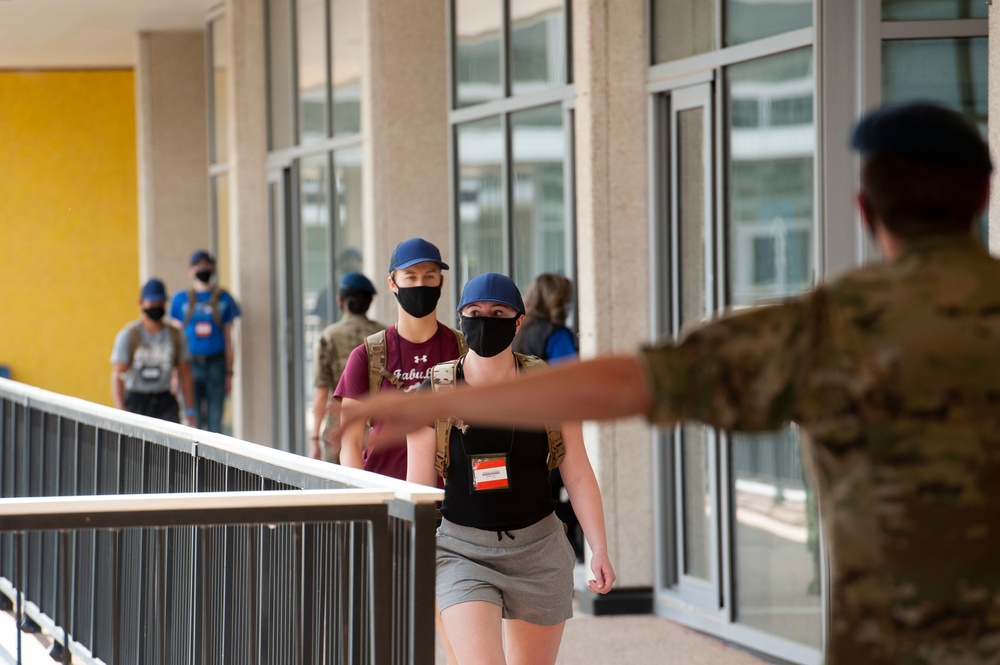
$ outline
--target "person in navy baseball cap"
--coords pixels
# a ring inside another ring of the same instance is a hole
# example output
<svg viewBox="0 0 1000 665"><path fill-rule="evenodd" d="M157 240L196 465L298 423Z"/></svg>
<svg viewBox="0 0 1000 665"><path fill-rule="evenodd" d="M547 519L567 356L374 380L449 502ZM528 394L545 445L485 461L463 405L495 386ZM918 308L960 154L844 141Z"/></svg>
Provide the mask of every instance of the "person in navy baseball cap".
<svg viewBox="0 0 1000 665"><path fill-rule="evenodd" d="M505 275L493 272L489 272L474 277L467 282L463 290L461 300L458 308L459 312L469 304L477 302L492 302L507 305L514 309L518 314L524 314L525 310L521 294L513 280Z"/></svg>
<svg viewBox="0 0 1000 665"><path fill-rule="evenodd" d="M471 351L483 358L491 358L509 350L522 320L525 311L521 294L512 279L499 273L489 272L477 276L469 280L464 287L458 310L460 314L461 328Z"/></svg>
<svg viewBox="0 0 1000 665"><path fill-rule="evenodd" d="M338 289L352 289L373 296L377 293L375 288L371 281L360 272L347 272L340 278Z"/></svg>
<svg viewBox="0 0 1000 665"><path fill-rule="evenodd" d="M167 299L167 292L164 283L160 280L156 278L150 278L142 287L140 293L140 301L146 301L152 303L159 303L162 305Z"/></svg>

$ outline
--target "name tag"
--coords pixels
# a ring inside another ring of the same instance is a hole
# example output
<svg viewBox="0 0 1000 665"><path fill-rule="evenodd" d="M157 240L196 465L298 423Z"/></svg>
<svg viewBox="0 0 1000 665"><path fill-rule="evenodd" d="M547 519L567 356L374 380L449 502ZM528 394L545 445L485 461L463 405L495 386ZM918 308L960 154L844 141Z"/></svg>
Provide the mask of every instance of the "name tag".
<svg viewBox="0 0 1000 665"><path fill-rule="evenodd" d="M475 456L470 457L472 483L474 492L501 490L509 489L510 485L506 454Z"/></svg>
<svg viewBox="0 0 1000 665"><path fill-rule="evenodd" d="M206 338L211 336L213 328L212 323L207 321L200 321L195 323L194 332L195 330L195 336L199 338Z"/></svg>
<svg viewBox="0 0 1000 665"><path fill-rule="evenodd" d="M159 380L162 374L161 368L152 366L145 366L140 369L140 375L142 379L149 381L154 381Z"/></svg>

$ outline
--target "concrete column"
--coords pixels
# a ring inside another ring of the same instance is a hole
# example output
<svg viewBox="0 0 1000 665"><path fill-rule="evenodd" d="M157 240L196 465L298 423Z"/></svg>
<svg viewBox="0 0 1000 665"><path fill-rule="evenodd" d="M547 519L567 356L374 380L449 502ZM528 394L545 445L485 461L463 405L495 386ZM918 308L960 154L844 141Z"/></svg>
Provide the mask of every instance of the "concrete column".
<svg viewBox="0 0 1000 665"><path fill-rule="evenodd" d="M171 292L190 287L187 266L192 249L209 246L209 215L206 89L204 31L181 31L177 32L144 32L139 34L136 81L139 211L139 271L142 279L154 276L162 278Z"/></svg>
<svg viewBox="0 0 1000 665"><path fill-rule="evenodd" d="M236 327L236 360L232 401L234 437L272 446L272 388L275 384L272 374L271 296L271 253L266 186L267 135L264 12L263 0L226 0L225 11L231 30L229 61L231 69L228 79L229 155L230 245L227 249L231 257L229 275L220 276L229 286L241 305L242 315Z"/></svg>
<svg viewBox="0 0 1000 665"><path fill-rule="evenodd" d="M649 337L650 240L648 203L647 102L645 83L648 56L645 3L641 0L574 0L573 5L573 56L576 91L576 169L579 301L582 356L613 352L632 352ZM586 427L585 436L603 494L611 558L622 588L651 586L654 580L653 505L651 430L644 422L634 420Z"/></svg>
<svg viewBox="0 0 1000 665"><path fill-rule="evenodd" d="M362 127L364 142L365 238L364 271L374 278L379 292L371 315L386 322L395 321L396 304L384 283L391 252L399 241L415 236L423 237L440 246L445 263L453 264L457 256L456 248L452 247L449 208L449 184L447 82L447 32L445 3L422 0L394 0L390 2L367 1L366 64ZM454 306L448 284L454 273L446 272L446 283L438 313L451 312Z"/></svg>

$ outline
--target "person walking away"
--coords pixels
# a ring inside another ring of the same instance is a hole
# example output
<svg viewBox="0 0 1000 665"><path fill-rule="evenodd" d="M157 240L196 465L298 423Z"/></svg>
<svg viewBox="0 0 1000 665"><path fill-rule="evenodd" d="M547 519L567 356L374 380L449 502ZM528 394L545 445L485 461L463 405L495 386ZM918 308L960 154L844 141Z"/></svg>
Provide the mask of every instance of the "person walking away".
<svg viewBox="0 0 1000 665"><path fill-rule="evenodd" d="M572 616L575 555L565 536L547 483L550 469L562 468L568 491L577 506L592 552L590 589L598 594L609 591L616 577L608 557L601 496L578 423L532 430L508 424L491 427L468 426L454 418L442 418L432 427L422 427L408 436L408 481L435 486L439 474L445 478L441 525L438 531L436 593L444 631L458 662L555 664L565 621ZM508 276L485 272L466 283L458 310L470 351L460 359L436 365L424 387L443 392L458 384L485 385L518 378L523 372L545 364L539 358L513 353L511 345L525 314L519 290Z"/></svg>
<svg viewBox="0 0 1000 665"><path fill-rule="evenodd" d="M186 408L184 423L194 427L196 421L194 411L190 406L193 402L193 390L187 345L183 332L164 320L167 297L165 286L161 280L152 277L142 286L139 297L140 318L126 325L116 334L111 355L111 391L113 403L116 408L172 422L180 422L180 412L176 397L170 392L172 373L176 369Z"/></svg>
<svg viewBox="0 0 1000 665"><path fill-rule="evenodd" d="M191 255L188 272L192 280L192 289L175 293L170 308L170 316L181 322L189 343L195 392L193 405L197 416L198 427L214 432L221 432L225 398L231 392L235 353L232 341L232 324L241 313L237 303L228 291L213 283L216 272L216 259L206 250L197 250Z"/></svg>
<svg viewBox="0 0 1000 665"><path fill-rule="evenodd" d="M448 269L435 245L422 238L412 238L399 243L390 259L387 285L398 301L397 322L384 331L373 335L352 351L334 394L344 408L371 394L388 391L409 392L416 389L429 375L430 369L437 363L459 357L465 350L464 339L460 333L437 321L436 312L444 280L442 271ZM365 446L366 424L361 422L341 433L341 464L401 479L406 478L406 457L405 438L400 435L395 446L373 452ZM372 431L378 432L381 423L373 422Z"/></svg>
<svg viewBox="0 0 1000 665"><path fill-rule="evenodd" d="M396 432L416 430L435 418L453 416L473 425L528 426L556 420L609 419L643 414L664 427L692 419L726 431L767 432L793 421L803 429L802 450L807 476L818 497L824 539L830 553L830 627L825 656L826 665L929 665L1000 663L1000 536L1000 308L1000 265L973 235L974 225L987 204L992 161L977 127L959 113L929 102L886 105L865 116L854 128L851 143L862 157L861 186L857 199L863 225L881 249L885 263L856 269L787 301L733 313L694 329L679 342L667 341L632 355L610 356L569 364L514 381L398 400L384 397L343 416L348 427L354 418L381 418L386 441Z"/></svg>
<svg viewBox="0 0 1000 665"><path fill-rule="evenodd" d="M338 284L337 303L342 313L341 319L323 330L314 350L314 382L313 421L310 439L310 457L336 463L340 462L340 440L332 436L339 423L340 402L331 398L331 393L336 387L342 375L351 352L365 341L367 337L387 327L383 324L368 318L367 314L377 290L370 280L359 272L348 272L343 275Z"/></svg>

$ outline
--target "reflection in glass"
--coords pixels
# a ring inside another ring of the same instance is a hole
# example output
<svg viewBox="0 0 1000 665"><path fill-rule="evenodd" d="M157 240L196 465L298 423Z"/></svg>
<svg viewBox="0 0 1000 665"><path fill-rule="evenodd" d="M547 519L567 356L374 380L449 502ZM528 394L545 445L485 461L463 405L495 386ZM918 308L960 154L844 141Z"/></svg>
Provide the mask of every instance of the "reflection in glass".
<svg viewBox="0 0 1000 665"><path fill-rule="evenodd" d="M327 99L326 14L324 0L299 0L297 4L297 22L300 142L304 144L324 139L327 135L326 124Z"/></svg>
<svg viewBox="0 0 1000 665"><path fill-rule="evenodd" d="M728 191L729 285L731 304L748 304L759 300L790 295L807 289L812 281L813 171L815 147L815 125L812 112L814 83L811 48L805 48L733 66L727 69L728 141L730 152L728 166Z"/></svg>
<svg viewBox="0 0 1000 665"><path fill-rule="evenodd" d="M710 565L713 549L711 526L713 522L708 447L709 441L708 430L705 426L685 424L680 427L683 474L682 478L684 503L683 518L684 542L684 574L706 581L711 581L712 577Z"/></svg>
<svg viewBox="0 0 1000 665"><path fill-rule="evenodd" d="M336 258L334 264L335 277L337 282L345 272L362 271L363 216L362 201L362 151L360 147L339 150L334 153L334 185L337 198L335 221L333 232L333 245Z"/></svg>
<svg viewBox="0 0 1000 665"><path fill-rule="evenodd" d="M302 376L304 383L304 405L311 405L313 392L312 374L314 346L322 329L331 322L330 314L333 310L330 279L331 269L330 263L331 201L329 186L329 154L303 158L300 163L300 183L299 202L300 210L301 302L303 338L302 342L303 356Z"/></svg>
<svg viewBox="0 0 1000 665"><path fill-rule="evenodd" d="M900 20L922 20L988 18L988 3L980 0L881 0L883 20L889 21Z"/></svg>
<svg viewBox="0 0 1000 665"><path fill-rule="evenodd" d="M822 633L818 511L813 494L804 480L796 430L790 427L774 433L734 436L732 442L732 470L735 511L735 552L737 583L736 600L739 622L813 647L820 647Z"/></svg>
<svg viewBox="0 0 1000 665"><path fill-rule="evenodd" d="M664 63L676 59L711 51L714 47L715 21L715 10L716 0L654 0L650 3L652 14L651 23L653 34L653 64Z"/></svg>
<svg viewBox="0 0 1000 665"><path fill-rule="evenodd" d="M333 135L338 135L360 132L360 120L362 47L362 0L334 0L331 4L331 44L332 60L331 67L333 83Z"/></svg>
<svg viewBox="0 0 1000 665"><path fill-rule="evenodd" d="M884 102L892 102L910 99L933 100L960 110L979 126L983 136L987 138L988 96L987 76L988 70L988 38L970 38L885 41L882 47L882 93ZM977 226L978 235L986 244L988 233L988 216L984 213Z"/></svg>
<svg viewBox="0 0 1000 665"><path fill-rule="evenodd" d="M295 144L294 124L295 92L294 85L292 49L292 21L291 0L267 0L267 24L268 36L267 45L268 77L269 147L273 150L286 148Z"/></svg>
<svg viewBox="0 0 1000 665"><path fill-rule="evenodd" d="M503 221L504 217L504 191L503 164L504 143L500 117L494 117L457 126L458 167L459 271L456 277L462 285L470 278L488 271L505 273Z"/></svg>
<svg viewBox="0 0 1000 665"><path fill-rule="evenodd" d="M228 159L228 82L229 60L229 38L228 23L224 15L210 22L211 46L212 44L211 59L210 93L214 112L212 118L212 135L214 139L212 147L211 164L225 163Z"/></svg>
<svg viewBox="0 0 1000 665"><path fill-rule="evenodd" d="M513 279L520 285L527 285L534 276L546 272L565 274L566 234L566 221L564 195L564 164L566 144L562 105L557 104L511 114L512 147L514 186L513 254L515 263Z"/></svg>
<svg viewBox="0 0 1000 665"><path fill-rule="evenodd" d="M519 94L566 83L566 41L564 19L564 0L511 0L510 5L511 20L510 25L510 59L512 94Z"/></svg>
<svg viewBox="0 0 1000 665"><path fill-rule="evenodd" d="M725 46L732 46L802 28L812 26L813 0L725 0L724 12L725 20Z"/></svg>
<svg viewBox="0 0 1000 665"><path fill-rule="evenodd" d="M454 17L455 45L454 72L456 107L463 107L504 97L501 61L502 57L501 36L504 3L493 0L456 0Z"/></svg>

